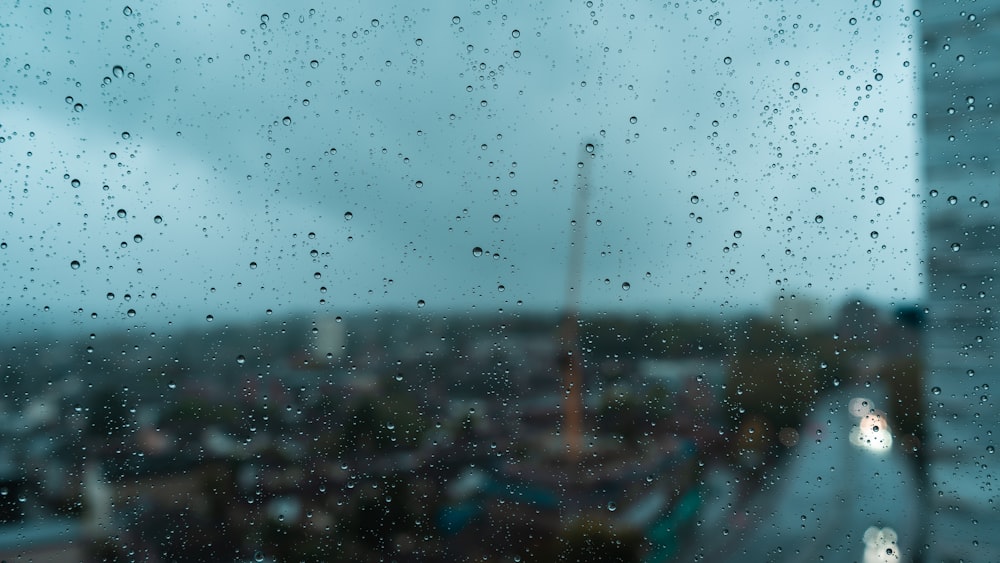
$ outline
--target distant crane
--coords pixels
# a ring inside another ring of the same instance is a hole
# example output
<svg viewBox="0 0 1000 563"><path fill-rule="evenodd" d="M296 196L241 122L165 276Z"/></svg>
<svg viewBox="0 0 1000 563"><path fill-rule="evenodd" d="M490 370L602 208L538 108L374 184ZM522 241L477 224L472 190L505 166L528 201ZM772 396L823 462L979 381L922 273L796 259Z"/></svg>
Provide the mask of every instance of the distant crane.
<svg viewBox="0 0 1000 563"><path fill-rule="evenodd" d="M583 367L578 334L583 255L584 251L587 204L590 180L590 161L594 159L595 144L588 141L581 148L581 158L578 162L577 186L573 204L565 306L560 331L562 346L559 367L563 382L563 431L568 457L576 459L583 453L584 413L582 392L583 382Z"/></svg>

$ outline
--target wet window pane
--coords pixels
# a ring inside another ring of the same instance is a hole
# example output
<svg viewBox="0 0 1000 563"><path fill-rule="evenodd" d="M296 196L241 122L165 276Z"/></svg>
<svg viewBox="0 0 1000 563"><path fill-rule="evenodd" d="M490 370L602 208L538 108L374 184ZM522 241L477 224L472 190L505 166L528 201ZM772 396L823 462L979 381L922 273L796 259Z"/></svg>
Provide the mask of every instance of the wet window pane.
<svg viewBox="0 0 1000 563"><path fill-rule="evenodd" d="M2 303L0 438L0 559L42 561L737 561L944 561L1000 559L992 505L994 300L996 208L995 9L969 1L926 6L875 1L846 5L683 3L621 6L593 1L528 5L490 1L424 6L356 2L338 5L15 3L4 6L0 147Z"/></svg>

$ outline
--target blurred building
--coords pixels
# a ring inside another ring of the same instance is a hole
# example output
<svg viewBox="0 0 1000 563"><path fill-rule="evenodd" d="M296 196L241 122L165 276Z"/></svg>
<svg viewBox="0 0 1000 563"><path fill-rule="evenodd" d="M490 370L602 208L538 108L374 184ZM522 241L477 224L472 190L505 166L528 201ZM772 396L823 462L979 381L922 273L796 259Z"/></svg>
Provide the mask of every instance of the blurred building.
<svg viewBox="0 0 1000 563"><path fill-rule="evenodd" d="M926 338L928 425L927 431L929 524L926 561L1000 561L1000 517L995 504L997 498L993 430L1000 426L1000 414L990 387L997 385L993 359L1000 336L995 330L1000 316L996 282L1000 234L997 229L999 202L997 168L1000 161L1000 129L997 125L1000 108L994 103L1000 82L1000 24L1000 3L992 2L926 2L915 14L920 20L922 58L921 65L924 170L919 193L926 200L929 280L929 313Z"/></svg>

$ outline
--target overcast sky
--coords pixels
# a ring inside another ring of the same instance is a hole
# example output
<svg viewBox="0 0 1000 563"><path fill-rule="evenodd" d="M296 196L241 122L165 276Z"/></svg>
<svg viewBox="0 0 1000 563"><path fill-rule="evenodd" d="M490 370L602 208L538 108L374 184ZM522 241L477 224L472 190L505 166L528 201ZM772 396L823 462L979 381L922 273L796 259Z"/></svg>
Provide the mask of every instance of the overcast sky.
<svg viewBox="0 0 1000 563"><path fill-rule="evenodd" d="M590 179L579 303L584 309L642 311L771 309L779 292L838 300L852 294L896 304L920 300L923 244L915 71L918 63L911 6L891 1L851 3L634 2L624 9L607 2L481 2L415 7L405 3L340 2L282 11L250 3L140 3L16 2L3 9L0 177L6 212L0 215L2 315L8 331L112 322L121 327L248 319L265 313L358 314L373 308L435 311L557 310L565 301L573 203L583 160Z"/></svg>

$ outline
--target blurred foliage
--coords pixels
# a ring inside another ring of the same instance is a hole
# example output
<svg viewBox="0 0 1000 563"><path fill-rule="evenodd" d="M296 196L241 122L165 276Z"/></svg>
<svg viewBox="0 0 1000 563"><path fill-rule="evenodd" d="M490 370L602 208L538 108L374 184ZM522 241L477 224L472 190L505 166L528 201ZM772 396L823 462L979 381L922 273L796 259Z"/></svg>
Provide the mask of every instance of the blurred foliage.
<svg viewBox="0 0 1000 563"><path fill-rule="evenodd" d="M598 520L587 519L569 525L548 548L549 551L538 560L571 562L590 561L625 563L641 561L642 536L637 532L616 530L609 522Z"/></svg>

